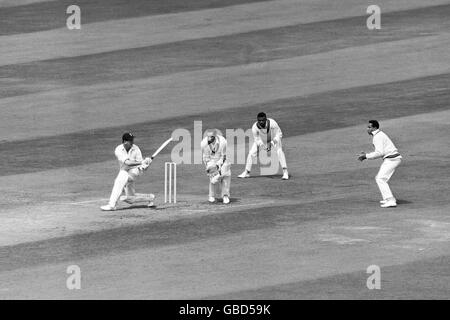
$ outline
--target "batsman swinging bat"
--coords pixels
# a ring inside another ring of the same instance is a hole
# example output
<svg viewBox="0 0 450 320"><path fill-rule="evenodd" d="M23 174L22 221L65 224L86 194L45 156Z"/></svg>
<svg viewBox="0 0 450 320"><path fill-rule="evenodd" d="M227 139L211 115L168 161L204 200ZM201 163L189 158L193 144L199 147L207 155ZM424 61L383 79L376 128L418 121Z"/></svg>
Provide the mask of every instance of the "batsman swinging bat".
<svg viewBox="0 0 450 320"><path fill-rule="evenodd" d="M152 161L153 159L153 158L157 156L173 139L172 137L167 140L155 151L151 157Z"/></svg>

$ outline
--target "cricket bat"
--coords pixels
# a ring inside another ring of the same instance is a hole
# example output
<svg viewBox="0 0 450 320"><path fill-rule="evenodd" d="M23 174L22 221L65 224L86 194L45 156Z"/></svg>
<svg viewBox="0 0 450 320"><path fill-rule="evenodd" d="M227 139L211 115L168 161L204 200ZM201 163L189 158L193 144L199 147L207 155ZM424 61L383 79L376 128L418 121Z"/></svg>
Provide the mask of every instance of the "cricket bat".
<svg viewBox="0 0 450 320"><path fill-rule="evenodd" d="M172 137L170 138L163 143L153 154L150 158L153 160L155 156L156 157L173 139Z"/></svg>

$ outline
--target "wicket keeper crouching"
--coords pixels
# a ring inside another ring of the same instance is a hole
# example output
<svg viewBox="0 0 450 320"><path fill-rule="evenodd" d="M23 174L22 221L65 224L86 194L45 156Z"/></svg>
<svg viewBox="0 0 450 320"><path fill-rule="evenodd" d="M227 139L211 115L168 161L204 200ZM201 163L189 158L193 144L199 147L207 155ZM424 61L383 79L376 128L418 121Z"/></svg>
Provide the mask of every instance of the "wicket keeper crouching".
<svg viewBox="0 0 450 320"><path fill-rule="evenodd" d="M101 210L106 211L111 211L116 209L116 205L119 200L123 201L129 204L140 202L146 203L149 207L153 206L153 201L155 197L153 194L141 194L135 193L135 181L138 176L142 175L144 171L148 168L152 160L148 158L143 159L142 154L138 146L134 144L134 136L130 133L125 133L122 137L122 144L116 147L115 152L115 156L119 162L120 170L114 182L114 184L108 205L101 206ZM125 195L121 196L123 191L125 191Z"/></svg>
<svg viewBox="0 0 450 320"><path fill-rule="evenodd" d="M207 131L206 137L202 140L201 145L203 161L206 166L206 173L210 179L209 186L209 196L208 200L212 203L216 201L216 197L223 197L223 204L228 204L230 201L231 165L226 156L226 149L227 143L226 139L215 130Z"/></svg>

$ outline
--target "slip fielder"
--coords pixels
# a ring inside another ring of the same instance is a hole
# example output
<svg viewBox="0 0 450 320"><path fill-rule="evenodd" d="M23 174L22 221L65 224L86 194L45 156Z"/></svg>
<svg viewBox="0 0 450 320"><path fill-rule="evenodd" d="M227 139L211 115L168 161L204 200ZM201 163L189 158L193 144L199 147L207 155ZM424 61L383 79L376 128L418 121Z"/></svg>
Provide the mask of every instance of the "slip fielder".
<svg viewBox="0 0 450 320"><path fill-rule="evenodd" d="M128 132L123 134L122 139L122 144L116 147L115 151L115 155L119 163L120 170L115 180L108 205L101 206L101 210L106 211L111 211L116 209L116 205L119 199L129 204L140 202L146 203L149 207L153 206L153 201L155 197L153 194L141 194L135 193L135 179L139 176L146 170L152 161L151 157L143 159L141 151L138 146L134 144L134 136ZM125 196L121 196L123 191L125 191Z"/></svg>
<svg viewBox="0 0 450 320"><path fill-rule="evenodd" d="M209 196L208 201L212 203L216 202L216 197L223 197L223 204L228 204L230 201L231 165L226 156L226 151L227 143L226 139L215 130L207 131L206 137L201 141L202 159L206 167L206 172L210 180L209 185Z"/></svg>
<svg viewBox="0 0 450 320"><path fill-rule="evenodd" d="M259 149L265 149L268 153L273 148L276 150L280 164L283 170L282 180L288 180L289 178L285 155L282 148L282 132L277 122L273 118L268 118L264 112L260 112L257 116L257 120L252 127L252 131L254 138L254 142L250 150L247 158L245 171L237 177L242 178L246 178L250 177L250 174L253 160L256 159Z"/></svg>
<svg viewBox="0 0 450 320"><path fill-rule="evenodd" d="M397 206L396 200L391 191L388 182L401 162L402 157L389 137L379 129L379 122L376 120L370 120L368 126L367 131L373 138L374 151L370 153L363 152L358 156L358 160L363 161L367 159L371 160L375 159L382 158L383 162L375 179L381 193L383 199L380 202L383 208L393 207Z"/></svg>

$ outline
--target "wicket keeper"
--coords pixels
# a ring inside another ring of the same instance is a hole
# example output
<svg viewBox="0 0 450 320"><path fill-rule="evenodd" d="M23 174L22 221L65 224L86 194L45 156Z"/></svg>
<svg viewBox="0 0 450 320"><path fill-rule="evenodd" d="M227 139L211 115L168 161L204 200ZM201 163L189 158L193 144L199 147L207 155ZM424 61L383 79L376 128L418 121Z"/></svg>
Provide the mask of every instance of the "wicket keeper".
<svg viewBox="0 0 450 320"><path fill-rule="evenodd" d="M206 172L210 180L209 187L209 202L213 203L216 201L216 197L222 197L224 205L230 203L230 199L231 165L226 157L226 151L227 143L226 139L215 130L211 130L206 133L205 138L201 141L201 146L204 164L206 165Z"/></svg>

